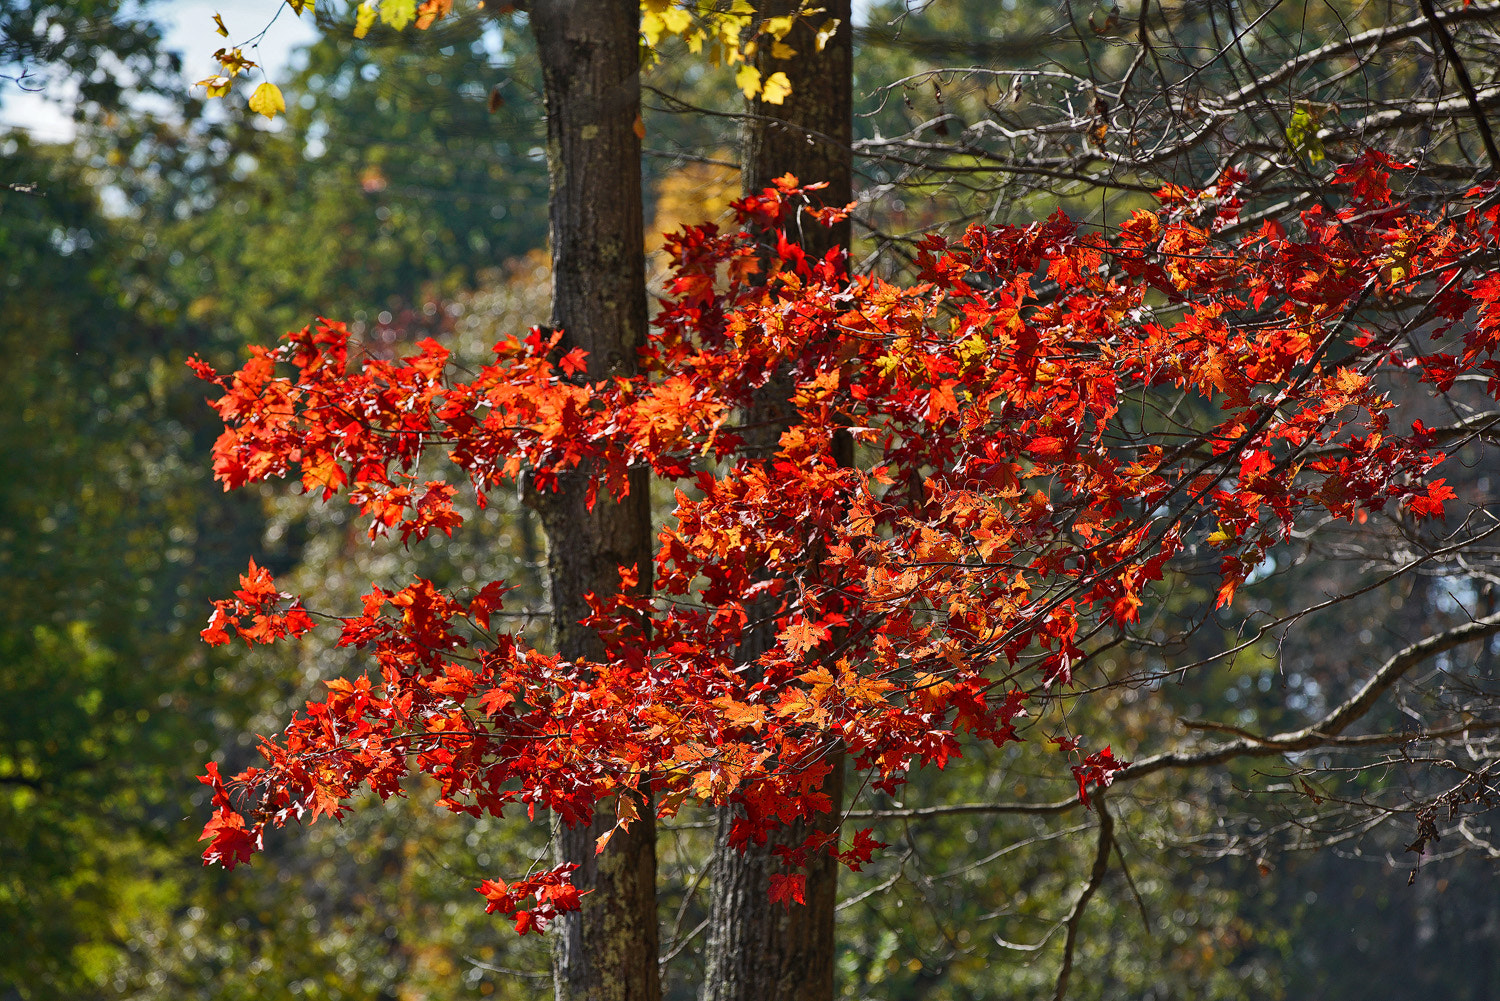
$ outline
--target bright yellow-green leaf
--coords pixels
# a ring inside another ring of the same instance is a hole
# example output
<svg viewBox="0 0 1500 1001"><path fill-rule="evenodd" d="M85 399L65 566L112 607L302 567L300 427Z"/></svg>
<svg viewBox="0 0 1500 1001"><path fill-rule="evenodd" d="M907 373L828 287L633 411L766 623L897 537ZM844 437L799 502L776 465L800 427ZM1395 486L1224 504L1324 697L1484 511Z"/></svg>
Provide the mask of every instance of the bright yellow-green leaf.
<svg viewBox="0 0 1500 1001"><path fill-rule="evenodd" d="M367 0L359 4L356 13L356 21L354 33L354 38L364 38L376 20L376 11L372 4Z"/></svg>
<svg viewBox="0 0 1500 1001"><path fill-rule="evenodd" d="M1294 150L1305 153L1311 163L1316 164L1326 157L1325 149L1318 134L1322 110L1310 105L1300 104L1294 108L1290 122L1285 131L1289 141Z"/></svg>
<svg viewBox="0 0 1500 1001"><path fill-rule="evenodd" d="M762 94L762 98L766 103L780 105L792 91L792 87L788 77L784 72L779 71L770 75L765 81Z"/></svg>
<svg viewBox="0 0 1500 1001"><path fill-rule="evenodd" d="M249 106L251 110L272 120L278 112L284 112L286 108L282 93L276 85L268 82L263 82L256 88L249 101Z"/></svg>
<svg viewBox="0 0 1500 1001"><path fill-rule="evenodd" d="M760 92L761 84L761 74L757 68L748 64L743 66L737 71L735 79L736 86L740 88L747 99L752 99Z"/></svg>
<svg viewBox="0 0 1500 1001"><path fill-rule="evenodd" d="M396 30L402 30L415 19L416 9L416 0L382 0L379 8L381 20Z"/></svg>
<svg viewBox="0 0 1500 1001"><path fill-rule="evenodd" d="M691 13L681 8L673 7L663 12L661 16L667 30L674 34L681 34L687 31L692 25Z"/></svg>
<svg viewBox="0 0 1500 1001"><path fill-rule="evenodd" d="M719 17L714 23L715 32L721 45L733 52L738 52L738 43L743 29L749 22L749 17L741 15L736 11L729 15Z"/></svg>
<svg viewBox="0 0 1500 1001"><path fill-rule="evenodd" d="M987 343L977 332L955 345L955 355L961 363L966 364L983 354L987 347Z"/></svg>

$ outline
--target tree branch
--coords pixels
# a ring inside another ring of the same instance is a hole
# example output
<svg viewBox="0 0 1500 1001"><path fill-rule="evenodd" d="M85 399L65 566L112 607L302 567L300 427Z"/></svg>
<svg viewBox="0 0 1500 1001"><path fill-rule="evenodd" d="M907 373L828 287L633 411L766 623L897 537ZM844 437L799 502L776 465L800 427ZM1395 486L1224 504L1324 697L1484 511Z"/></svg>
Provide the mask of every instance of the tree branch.
<svg viewBox="0 0 1500 1001"><path fill-rule="evenodd" d="M1492 170L1500 169L1500 153L1486 116L1481 108L1472 80L1447 28L1438 17L1431 0L1419 0L1425 20L1429 22L1452 66L1481 136Z"/></svg>
<svg viewBox="0 0 1500 1001"><path fill-rule="evenodd" d="M1328 746L1365 746L1400 743L1416 739L1450 736L1481 729L1495 729L1499 724L1476 721L1424 734L1373 734L1342 737L1342 732L1369 712L1380 697L1414 666L1447 650L1500 633L1500 612L1414 642L1385 661L1357 691L1315 723L1300 729L1262 736L1250 734L1197 752L1168 751L1138 761L1115 773L1112 782L1135 780L1162 770L1207 767L1243 757L1267 757ZM969 814L1008 814L1043 815L1062 813L1083 805L1077 794L1067 799L1042 803L1009 802L956 804L944 806L848 811L848 819L908 819ZM1201 722L1188 724L1202 729Z"/></svg>
<svg viewBox="0 0 1500 1001"><path fill-rule="evenodd" d="M1092 799L1099 817L1099 833L1096 853L1089 879L1066 920L1066 932L1062 964L1059 970L1053 1001L1065 1001L1068 983L1070 979L1078 930L1085 908L1107 875L1109 855L1113 844L1113 819L1106 806L1104 792L1101 788Z"/></svg>

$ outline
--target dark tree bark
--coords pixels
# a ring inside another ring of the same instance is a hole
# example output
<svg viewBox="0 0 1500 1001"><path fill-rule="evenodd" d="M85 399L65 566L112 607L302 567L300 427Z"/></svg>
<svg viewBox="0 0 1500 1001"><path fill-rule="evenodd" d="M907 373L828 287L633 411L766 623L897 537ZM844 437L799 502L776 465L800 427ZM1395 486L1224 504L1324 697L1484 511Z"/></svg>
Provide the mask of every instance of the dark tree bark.
<svg viewBox="0 0 1500 1001"><path fill-rule="evenodd" d="M769 901L769 876L781 869L773 847L800 843L810 831L801 823L779 831L765 844L740 853L728 845L727 836L733 813L722 809L711 870L711 897L703 1001L831 1001L834 991L834 931L838 863L824 854L808 871L804 905L787 908ZM852 199L852 36L849 0L834 0L817 19L838 18L838 31L818 52L813 25L801 20L785 41L796 53L784 61L771 57L769 44L760 45L757 62L763 76L782 70L792 82L793 92L782 106L753 101L743 135L742 181L745 193L757 193L787 172L804 182L828 182L819 199L825 204L844 205ZM747 416L749 447L769 458L791 417L789 382L774 380ZM848 222L830 230L807 219L799 242L810 255L821 257L834 247L848 247ZM823 787L835 812L820 819L819 829L836 829L843 796L843 752L834 746L828 752L834 766ZM740 650L746 663L755 659L772 639L774 628L762 628ZM783 15L797 8L784 0L762 0L757 5L759 17ZM838 442L839 462L851 462L849 441Z"/></svg>
<svg viewBox="0 0 1500 1001"><path fill-rule="evenodd" d="M800 19L785 41L796 53L788 59L773 59L769 43L757 47L757 64L764 78L777 71L785 72L794 86L791 95L780 105L749 101L749 116L742 130L742 186L745 193L758 193L783 174L792 173L802 182L828 182L820 198L823 204L843 205L852 200L852 35L849 0L836 0L822 5L827 9L809 21ZM809 254L821 257L833 246L848 246L849 223L826 229L808 219L804 225L802 245ZM797 9L797 3L786 0L755 0L758 18L783 16ZM827 19L839 19L839 29L818 52L815 27Z"/></svg>
<svg viewBox="0 0 1500 1001"><path fill-rule="evenodd" d="M564 351L578 346L588 353L588 378L634 374L647 328L639 139L635 131L640 102L637 0L537 0L529 13L542 65L547 114L553 288L551 326L563 332ZM574 883L586 891L580 912L563 916L552 931L557 1001L656 1001L659 997L654 816L644 803L630 830L616 833L602 854L594 854L595 839L613 826L614 817L601 810L590 825L556 828L553 841L559 860L579 863ZM591 512L586 506L582 475L563 483L557 493L528 492L547 534L553 638L557 651L568 660L601 654L600 637L578 623L588 612L584 595L618 589L620 566L638 567L642 586L648 586L650 571L650 514L644 472L632 479L629 499L615 504L602 491Z"/></svg>

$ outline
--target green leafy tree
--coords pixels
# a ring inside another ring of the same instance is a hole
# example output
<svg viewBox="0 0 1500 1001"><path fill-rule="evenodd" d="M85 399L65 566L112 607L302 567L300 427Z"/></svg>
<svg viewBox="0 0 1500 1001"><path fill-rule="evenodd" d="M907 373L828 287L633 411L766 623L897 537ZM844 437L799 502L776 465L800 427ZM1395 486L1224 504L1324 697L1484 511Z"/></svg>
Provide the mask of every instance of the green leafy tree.
<svg viewBox="0 0 1500 1001"><path fill-rule="evenodd" d="M126 940L133 915L173 902L172 889L153 885L153 875L175 866L169 852L185 847L178 821L191 805L184 755L211 737L214 680L223 663L192 644L197 598L246 552L254 537L252 507L204 504L211 488L194 468L209 442L192 387L178 377L174 329L143 310L121 263L130 260L119 231L100 211L84 175L68 163L66 150L32 146L16 136L0 139L0 258L5 261L0 319L6 357L0 418L0 649L0 697L9 708L0 722L0 839L7 862L0 883L0 934L11 945L0 958L0 984L23 997L70 996L99 981Z"/></svg>

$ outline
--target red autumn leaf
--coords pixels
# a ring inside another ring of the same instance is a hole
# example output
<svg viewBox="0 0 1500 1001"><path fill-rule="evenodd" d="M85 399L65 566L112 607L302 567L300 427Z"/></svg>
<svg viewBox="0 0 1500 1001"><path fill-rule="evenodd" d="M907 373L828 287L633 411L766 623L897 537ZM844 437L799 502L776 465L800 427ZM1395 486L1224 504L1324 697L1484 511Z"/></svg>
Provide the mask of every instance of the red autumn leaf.
<svg viewBox="0 0 1500 1001"><path fill-rule="evenodd" d="M1088 790L1089 784L1097 784L1100 788L1108 787L1112 782L1116 773L1129 766L1129 762L1120 761L1113 756L1111 748L1107 746L1101 750L1089 755L1078 765L1072 767L1079 791L1079 798L1085 806L1091 805Z"/></svg>
<svg viewBox="0 0 1500 1001"><path fill-rule="evenodd" d="M1025 446L1026 453L1034 458L1046 461L1056 459L1062 456L1067 446L1066 442L1059 437L1048 435L1039 435L1029 440Z"/></svg>
<svg viewBox="0 0 1500 1001"><path fill-rule="evenodd" d="M789 908L792 903L805 904L806 875L801 873L791 874L770 874L770 898L773 903L780 903Z"/></svg>
<svg viewBox="0 0 1500 1001"><path fill-rule="evenodd" d="M587 365L587 353L580 348L573 348L559 359L559 365L565 374L570 377L575 376L586 371Z"/></svg>
<svg viewBox="0 0 1500 1001"><path fill-rule="evenodd" d="M199 840L210 840L210 844L203 854L204 865L217 864L231 871L237 864L249 862L254 852L261 848L260 835L246 829L244 818L226 806L220 806L214 815L205 826Z"/></svg>
<svg viewBox="0 0 1500 1001"><path fill-rule="evenodd" d="M885 843L875 840L872 836L872 829L866 828L856 832L848 848L838 853L839 860L853 871L860 871L863 865L868 863L875 852L889 846Z"/></svg>

